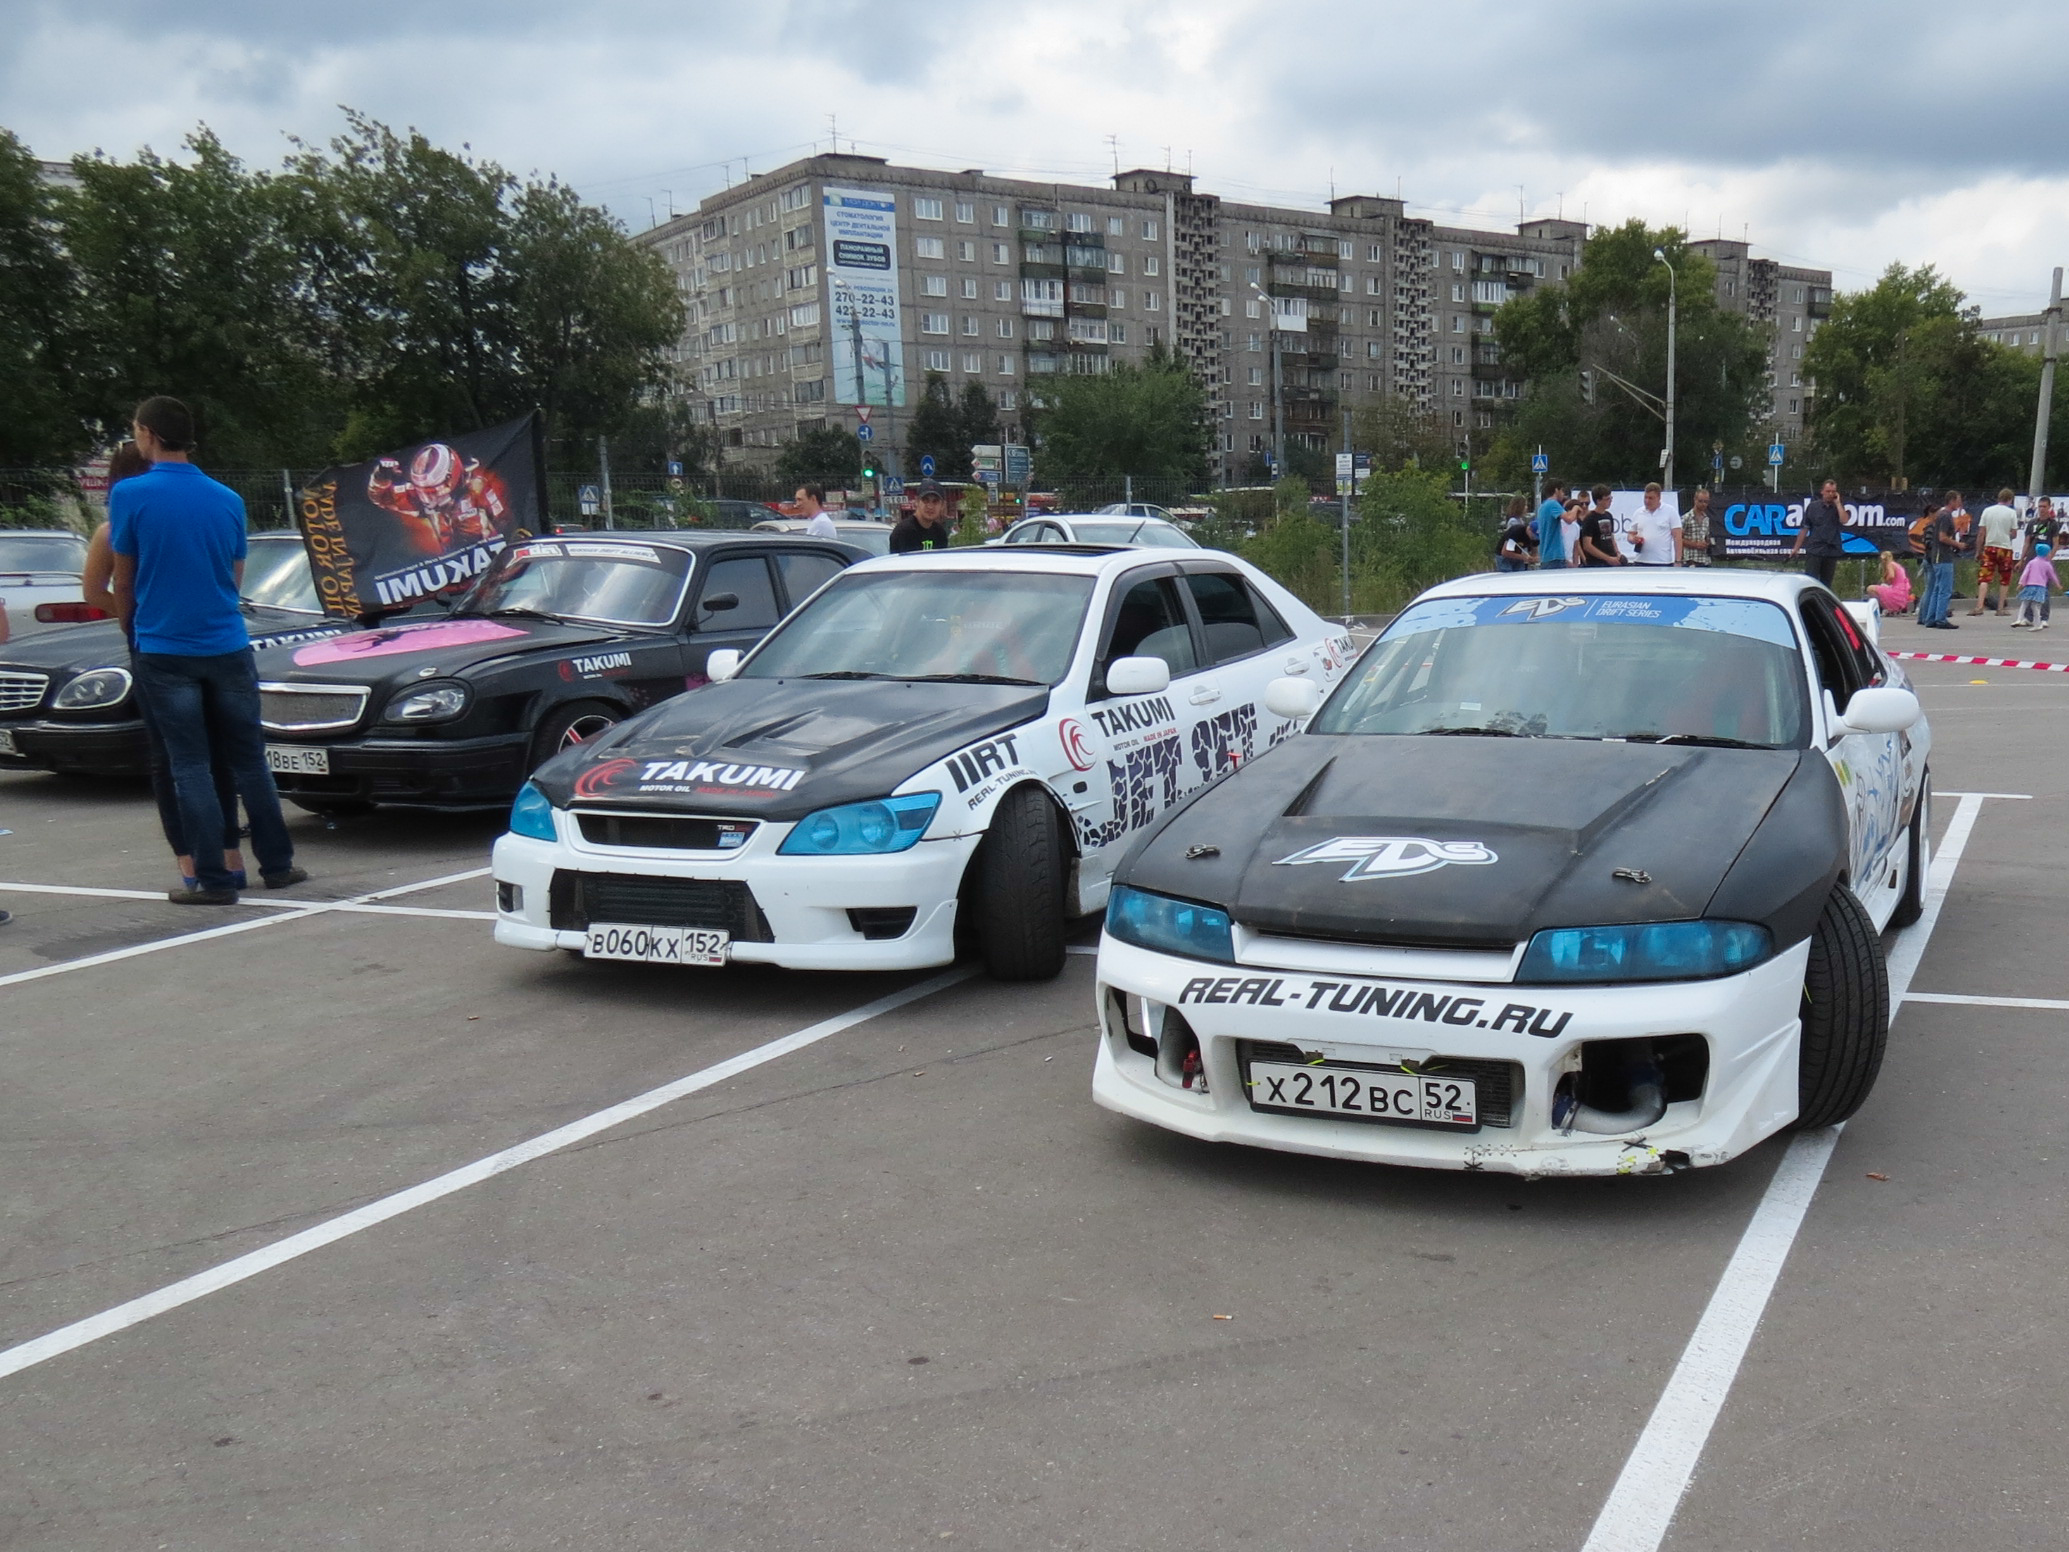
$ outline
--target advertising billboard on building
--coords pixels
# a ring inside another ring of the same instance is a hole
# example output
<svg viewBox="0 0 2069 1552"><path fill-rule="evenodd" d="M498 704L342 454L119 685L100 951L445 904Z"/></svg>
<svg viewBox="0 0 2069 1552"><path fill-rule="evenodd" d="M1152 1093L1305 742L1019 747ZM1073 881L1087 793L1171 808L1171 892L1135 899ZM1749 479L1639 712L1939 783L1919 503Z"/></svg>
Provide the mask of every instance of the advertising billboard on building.
<svg viewBox="0 0 2069 1552"><path fill-rule="evenodd" d="M895 195L887 191L827 187L822 195L831 310L829 346L834 367L834 399L845 404L903 406L906 402L897 260Z"/></svg>

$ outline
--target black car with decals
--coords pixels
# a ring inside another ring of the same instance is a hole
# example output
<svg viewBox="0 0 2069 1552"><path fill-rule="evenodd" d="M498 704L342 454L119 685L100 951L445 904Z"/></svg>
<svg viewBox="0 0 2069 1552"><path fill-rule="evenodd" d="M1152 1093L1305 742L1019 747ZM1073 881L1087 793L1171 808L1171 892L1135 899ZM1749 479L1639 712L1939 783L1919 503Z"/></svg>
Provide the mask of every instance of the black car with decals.
<svg viewBox="0 0 2069 1552"><path fill-rule="evenodd" d="M506 549L445 619L363 631L260 654L261 703L268 759L284 798L314 813L358 812L380 803L459 809L508 803L534 767L557 752L591 741L631 715L706 682L706 659L713 650L751 648L787 611L860 556L848 545L721 532L653 534L557 533Z"/></svg>

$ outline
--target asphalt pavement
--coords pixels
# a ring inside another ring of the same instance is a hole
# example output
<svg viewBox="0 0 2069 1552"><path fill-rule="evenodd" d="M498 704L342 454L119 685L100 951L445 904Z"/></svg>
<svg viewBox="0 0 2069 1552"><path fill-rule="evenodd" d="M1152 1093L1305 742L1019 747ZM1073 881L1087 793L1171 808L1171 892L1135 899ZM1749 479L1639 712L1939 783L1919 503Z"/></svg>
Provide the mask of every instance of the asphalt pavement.
<svg viewBox="0 0 2069 1552"><path fill-rule="evenodd" d="M0 1546L16 1552L105 1549L1158 1549L2041 1549L2069 1544L2061 1466L2069 1415L2061 1187L2069 1152L2055 1108L2069 1090L2068 673L1912 662L1935 729L1936 829L1960 849L1937 914L1890 945L1911 976L1879 1088L1835 1142L1775 1141L1727 1167L1657 1179L1543 1182L1386 1169L1192 1143L1094 1108L1090 956L1034 988L948 976L668 971L496 948L483 869L497 820L396 814L294 828L312 883L229 911L173 908L150 800L139 788L0 774L0 1051ZM1885 641L1906 650L2069 660L2069 641L1957 615L1958 635L1891 621Z"/></svg>

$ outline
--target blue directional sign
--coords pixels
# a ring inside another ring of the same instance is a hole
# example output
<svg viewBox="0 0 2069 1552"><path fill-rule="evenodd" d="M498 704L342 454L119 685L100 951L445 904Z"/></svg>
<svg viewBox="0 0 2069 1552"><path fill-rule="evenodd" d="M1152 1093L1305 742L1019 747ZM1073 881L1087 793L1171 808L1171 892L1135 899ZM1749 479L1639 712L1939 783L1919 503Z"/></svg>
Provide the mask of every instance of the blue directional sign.
<svg viewBox="0 0 2069 1552"><path fill-rule="evenodd" d="M1777 442L1770 445L1768 451L1768 463L1772 466L1780 467L1784 462L1785 447L1783 443Z"/></svg>
<svg viewBox="0 0 2069 1552"><path fill-rule="evenodd" d="M936 469L935 461L932 455L923 455L920 460L920 471L923 478L931 478L935 475Z"/></svg>
<svg viewBox="0 0 2069 1552"><path fill-rule="evenodd" d="M578 491L578 505L582 516L597 516L601 510L601 494L600 487L596 485L582 485Z"/></svg>
<svg viewBox="0 0 2069 1552"><path fill-rule="evenodd" d="M1531 473L1536 474L1542 474L1549 471L1549 458L1541 449L1531 457Z"/></svg>
<svg viewBox="0 0 2069 1552"><path fill-rule="evenodd" d="M895 475L886 475L883 480L883 488L886 498L895 498L903 496L905 486L902 477Z"/></svg>
<svg viewBox="0 0 2069 1552"><path fill-rule="evenodd" d="M667 473L671 476L681 476L683 472L683 463L679 460L669 460L667 464Z"/></svg>
<svg viewBox="0 0 2069 1552"><path fill-rule="evenodd" d="M861 442L868 442L873 439L874 431L872 426L866 422L856 427L856 435Z"/></svg>

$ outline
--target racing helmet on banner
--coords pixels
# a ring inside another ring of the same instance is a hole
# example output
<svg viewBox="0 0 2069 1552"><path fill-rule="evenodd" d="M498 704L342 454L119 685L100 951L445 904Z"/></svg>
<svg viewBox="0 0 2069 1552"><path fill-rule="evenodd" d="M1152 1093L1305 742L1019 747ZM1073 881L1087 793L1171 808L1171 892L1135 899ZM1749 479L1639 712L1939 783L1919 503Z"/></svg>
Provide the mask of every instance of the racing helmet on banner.
<svg viewBox="0 0 2069 1552"><path fill-rule="evenodd" d="M456 451L448 445L435 443L424 446L412 458L409 470L410 485L420 494L432 497L443 497L451 494L461 484L465 466Z"/></svg>

